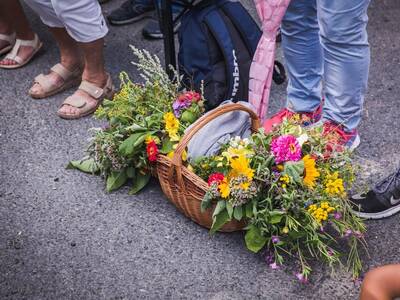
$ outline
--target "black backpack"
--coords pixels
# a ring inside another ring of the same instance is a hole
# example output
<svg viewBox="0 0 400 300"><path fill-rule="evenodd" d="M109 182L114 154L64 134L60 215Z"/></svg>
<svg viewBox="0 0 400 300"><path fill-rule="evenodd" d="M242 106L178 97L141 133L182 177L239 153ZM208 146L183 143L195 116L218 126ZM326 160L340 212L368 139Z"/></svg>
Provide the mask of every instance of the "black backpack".
<svg viewBox="0 0 400 300"><path fill-rule="evenodd" d="M240 2L235 2L227 0L212 0L205 3L204 1L190 9L182 18L179 33L179 49L178 58L179 70L183 77L183 82L186 86L199 91L203 81L204 84L204 96L207 101L207 109L212 109L225 100L240 101L248 101L249 72L252 60L262 33L258 26ZM284 68L279 62L275 62L273 78L276 83L281 84L285 79Z"/></svg>

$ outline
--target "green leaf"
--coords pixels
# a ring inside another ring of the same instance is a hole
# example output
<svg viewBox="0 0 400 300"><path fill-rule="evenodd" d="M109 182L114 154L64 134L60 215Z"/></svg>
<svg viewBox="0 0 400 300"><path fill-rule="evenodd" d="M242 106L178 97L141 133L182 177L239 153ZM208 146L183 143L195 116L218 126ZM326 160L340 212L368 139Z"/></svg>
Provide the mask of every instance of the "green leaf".
<svg viewBox="0 0 400 300"><path fill-rule="evenodd" d="M251 218L253 215L253 204L252 202L248 202L245 207L245 213L247 218Z"/></svg>
<svg viewBox="0 0 400 300"><path fill-rule="evenodd" d="M91 173L91 174L95 173L99 171L99 167L98 166L95 162L93 158L82 159L84 160L71 161L69 162L66 168L69 169L77 169L83 172L87 173Z"/></svg>
<svg viewBox="0 0 400 300"><path fill-rule="evenodd" d="M225 210L213 217L213 223L210 230L210 233L213 234L220 229L230 220L228 212Z"/></svg>
<svg viewBox="0 0 400 300"><path fill-rule="evenodd" d="M142 174L141 172L137 172L137 174L135 178L134 177L133 185L129 192L129 195L133 195L136 194L144 188L148 183L150 181L151 175L150 173Z"/></svg>
<svg viewBox="0 0 400 300"><path fill-rule="evenodd" d="M300 161L294 162L286 162L284 165L284 169L283 174L285 174L292 178L295 182L301 184L302 182L302 177L304 170L304 163L301 159Z"/></svg>
<svg viewBox="0 0 400 300"><path fill-rule="evenodd" d="M260 251L265 245L267 241L267 237L262 236L261 232L259 228L253 225L251 225L247 232L245 236L245 240L247 248L251 251L256 253Z"/></svg>
<svg viewBox="0 0 400 300"><path fill-rule="evenodd" d="M280 223L284 215L284 211L274 210L269 212L269 217L270 215L269 222L272 224L276 224Z"/></svg>
<svg viewBox="0 0 400 300"><path fill-rule="evenodd" d="M237 221L241 221L241 220L243 216L243 207L241 206L237 206L239 207L235 207L234 210L234 217Z"/></svg>
<svg viewBox="0 0 400 300"><path fill-rule="evenodd" d="M134 167L128 167L126 170L127 177L132 179L133 177L134 179L135 175L136 171Z"/></svg>
<svg viewBox="0 0 400 300"><path fill-rule="evenodd" d="M173 144L169 138L167 138L163 141L162 146L161 150L160 148L160 153L165 154L167 154L171 152L172 150L173 152Z"/></svg>
<svg viewBox="0 0 400 300"><path fill-rule="evenodd" d="M201 211L202 213L208 209L211 205L211 203L213 199L211 193L207 192L206 193L203 198L201 204Z"/></svg>
<svg viewBox="0 0 400 300"><path fill-rule="evenodd" d="M272 215L269 222L271 223L269 224L276 224L280 223L281 219L282 221L283 216L281 215Z"/></svg>
<svg viewBox="0 0 400 300"><path fill-rule="evenodd" d="M234 209L231 203L230 202L226 202L226 209L228 213L230 219L231 217L232 219L232 217L234 210Z"/></svg>
<svg viewBox="0 0 400 300"><path fill-rule="evenodd" d="M139 132L134 134L133 134L122 142L119 147L119 151L122 155L127 156L133 154L136 146L136 143L141 140L142 143L147 135L147 132Z"/></svg>
<svg viewBox="0 0 400 300"><path fill-rule="evenodd" d="M225 211L226 205L226 201L224 200L219 200L217 203L216 207L215 208L212 217L213 215L213 219L216 215L220 214L224 209Z"/></svg>
<svg viewBox="0 0 400 300"><path fill-rule="evenodd" d="M124 170L120 172L111 172L111 173L107 178L106 185L106 189L109 193L110 192L119 188L127 181L127 176L125 170Z"/></svg>

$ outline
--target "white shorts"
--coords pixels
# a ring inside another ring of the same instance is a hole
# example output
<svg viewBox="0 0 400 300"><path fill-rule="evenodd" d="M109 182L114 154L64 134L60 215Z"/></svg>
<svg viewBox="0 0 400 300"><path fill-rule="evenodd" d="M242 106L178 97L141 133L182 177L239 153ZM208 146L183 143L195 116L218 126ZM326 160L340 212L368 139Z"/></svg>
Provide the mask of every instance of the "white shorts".
<svg viewBox="0 0 400 300"><path fill-rule="evenodd" d="M104 37L108 33L108 28L104 19L98 0L24 0L40 17L44 24L50 27L65 28L71 37L78 42L91 42Z"/></svg>

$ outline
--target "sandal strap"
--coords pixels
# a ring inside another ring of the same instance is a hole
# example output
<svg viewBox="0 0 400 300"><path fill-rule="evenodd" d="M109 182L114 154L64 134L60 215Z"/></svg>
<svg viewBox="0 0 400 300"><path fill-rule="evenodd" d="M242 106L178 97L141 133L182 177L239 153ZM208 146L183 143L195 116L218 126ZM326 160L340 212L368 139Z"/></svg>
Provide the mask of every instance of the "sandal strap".
<svg viewBox="0 0 400 300"><path fill-rule="evenodd" d="M26 40L16 39L16 41L12 50L6 57L8 59L16 61L19 65L20 64L24 61L17 55L20 47L23 46L27 46L35 48L37 48L39 44L39 40L37 35L35 33L35 37L34 40Z"/></svg>
<svg viewBox="0 0 400 300"><path fill-rule="evenodd" d="M35 77L34 82L39 84L42 88L44 91L48 91L52 90L54 86L46 77L47 76L43 74L39 74L39 75Z"/></svg>
<svg viewBox="0 0 400 300"><path fill-rule="evenodd" d="M84 97L73 94L65 99L61 106L68 105L69 105L73 107L80 108L84 107L87 103Z"/></svg>
<svg viewBox="0 0 400 300"><path fill-rule="evenodd" d="M51 72L52 71L57 74L61 77L62 77L64 81L65 81L71 77L75 75L76 71L71 72L60 63L59 63L55 65L51 68Z"/></svg>
<svg viewBox="0 0 400 300"><path fill-rule="evenodd" d="M103 96L104 90L101 88L89 82L84 80L85 81L82 81L79 87L79 89L84 91L96 100L97 100Z"/></svg>
<svg viewBox="0 0 400 300"><path fill-rule="evenodd" d="M0 34L0 40L6 41L7 42L11 44L15 44L14 43L16 39L16 34L15 32L9 35L4 34Z"/></svg>

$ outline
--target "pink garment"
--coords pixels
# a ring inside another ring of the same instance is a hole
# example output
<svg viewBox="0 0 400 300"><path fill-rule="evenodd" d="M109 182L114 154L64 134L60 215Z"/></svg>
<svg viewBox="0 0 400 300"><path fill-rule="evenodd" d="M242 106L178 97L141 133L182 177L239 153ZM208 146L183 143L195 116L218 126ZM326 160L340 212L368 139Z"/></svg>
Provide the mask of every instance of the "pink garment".
<svg viewBox="0 0 400 300"><path fill-rule="evenodd" d="M250 71L249 94L249 102L254 106L259 117L263 120L266 116L268 109L268 105L272 78L274 65L276 36L277 31L281 23L283 17L290 2L290 0L254 0L258 13L262 22L262 29L263 33L254 56Z"/></svg>

